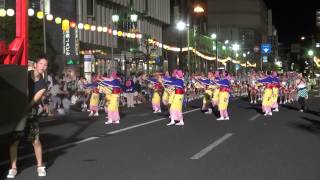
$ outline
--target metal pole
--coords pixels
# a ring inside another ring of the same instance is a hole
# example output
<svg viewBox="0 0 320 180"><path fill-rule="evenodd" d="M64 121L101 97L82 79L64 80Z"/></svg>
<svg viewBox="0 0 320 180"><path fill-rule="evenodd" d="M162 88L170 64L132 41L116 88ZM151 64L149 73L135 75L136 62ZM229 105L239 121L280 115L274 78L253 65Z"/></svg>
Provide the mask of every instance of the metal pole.
<svg viewBox="0 0 320 180"><path fill-rule="evenodd" d="M215 41L216 51L216 70L218 70L218 42L216 37Z"/></svg>
<svg viewBox="0 0 320 180"><path fill-rule="evenodd" d="M146 54L147 61L146 59L147 65L147 75L149 75L149 41L148 43L149 36L147 36L146 42L146 46L147 56Z"/></svg>
<svg viewBox="0 0 320 180"><path fill-rule="evenodd" d="M187 70L190 74L191 71L190 70L190 49L189 51L190 43L190 29L188 26L187 31L187 44L188 48L187 63Z"/></svg>
<svg viewBox="0 0 320 180"><path fill-rule="evenodd" d="M46 35L46 22L45 17L46 19L45 9L45 0L41 0L42 4L42 9L41 9L42 11L45 15L43 18L43 48L44 54L47 54Z"/></svg>

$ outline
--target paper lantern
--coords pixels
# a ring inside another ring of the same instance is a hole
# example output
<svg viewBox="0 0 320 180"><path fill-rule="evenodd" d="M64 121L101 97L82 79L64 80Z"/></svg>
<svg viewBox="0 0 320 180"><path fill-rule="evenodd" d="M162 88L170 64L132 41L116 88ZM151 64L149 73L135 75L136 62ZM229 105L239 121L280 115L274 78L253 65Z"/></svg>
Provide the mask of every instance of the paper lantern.
<svg viewBox="0 0 320 180"><path fill-rule="evenodd" d="M90 30L90 25L89 24L85 24L84 27L85 30Z"/></svg>
<svg viewBox="0 0 320 180"><path fill-rule="evenodd" d="M57 24L61 24L62 23L62 19L60 17L56 17L55 20L56 25Z"/></svg>
<svg viewBox="0 0 320 180"><path fill-rule="evenodd" d="M28 10L28 16L34 16L35 12L34 13L34 9L30 8Z"/></svg>
<svg viewBox="0 0 320 180"><path fill-rule="evenodd" d="M62 21L62 30L65 31L69 30L70 26L70 24L69 20L65 19Z"/></svg>
<svg viewBox="0 0 320 180"><path fill-rule="evenodd" d="M96 26L92 25L91 27L91 31L95 31L96 30Z"/></svg>
<svg viewBox="0 0 320 180"><path fill-rule="evenodd" d="M15 13L13 9L7 9L7 12L6 12L8 16L14 16Z"/></svg>
<svg viewBox="0 0 320 180"><path fill-rule="evenodd" d="M83 29L84 28L84 24L83 23L79 23L78 25L78 29Z"/></svg>
<svg viewBox="0 0 320 180"><path fill-rule="evenodd" d="M6 10L4 9L0 9L0 17L5 17L6 15Z"/></svg>
<svg viewBox="0 0 320 180"><path fill-rule="evenodd" d="M103 28L100 26L98 26L97 29L98 32L102 32Z"/></svg>
<svg viewBox="0 0 320 180"><path fill-rule="evenodd" d="M72 28L74 28L78 25L74 22L70 22L70 27Z"/></svg>
<svg viewBox="0 0 320 180"><path fill-rule="evenodd" d="M53 15L52 14L48 14L47 16L46 14L46 18L48 21L52 21L53 19Z"/></svg>
<svg viewBox="0 0 320 180"><path fill-rule="evenodd" d="M39 19L43 19L44 15L43 11L38 11L37 14L37 18Z"/></svg>

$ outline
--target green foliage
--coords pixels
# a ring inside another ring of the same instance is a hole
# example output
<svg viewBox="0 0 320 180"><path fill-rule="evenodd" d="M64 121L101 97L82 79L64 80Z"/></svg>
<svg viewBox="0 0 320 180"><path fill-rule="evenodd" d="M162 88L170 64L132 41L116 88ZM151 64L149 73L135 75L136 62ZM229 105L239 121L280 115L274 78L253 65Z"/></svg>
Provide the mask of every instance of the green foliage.
<svg viewBox="0 0 320 180"><path fill-rule="evenodd" d="M15 17L12 17L6 16L4 17L0 17L0 40L5 40L6 44L9 44L15 37Z"/></svg>
<svg viewBox="0 0 320 180"><path fill-rule="evenodd" d="M43 30L42 21L35 18L29 18L29 59L33 60L34 59L38 57L39 55L43 53Z"/></svg>
<svg viewBox="0 0 320 180"><path fill-rule="evenodd" d="M42 21L39 20L35 18L29 18L29 59L34 59L40 55L43 51L43 40L42 25ZM14 40L15 36L15 27L16 29L15 22L15 16L11 17L5 16L7 17L1 17L0 20L0 40L5 40L7 46Z"/></svg>

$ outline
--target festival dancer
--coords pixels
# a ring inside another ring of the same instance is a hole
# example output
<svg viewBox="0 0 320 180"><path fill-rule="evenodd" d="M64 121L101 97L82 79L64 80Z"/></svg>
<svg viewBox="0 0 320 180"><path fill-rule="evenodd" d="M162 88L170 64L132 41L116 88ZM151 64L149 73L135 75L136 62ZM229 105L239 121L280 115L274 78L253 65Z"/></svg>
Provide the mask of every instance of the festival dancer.
<svg viewBox="0 0 320 180"><path fill-rule="evenodd" d="M219 101L219 86L215 85L214 87L212 100L212 104L213 108L217 106ZM215 83L219 81L220 81L220 76L219 71L216 71L214 75L214 81Z"/></svg>
<svg viewBox="0 0 320 180"><path fill-rule="evenodd" d="M258 90L257 81L256 74L257 73L253 72L252 73L250 76L249 83L250 99L250 103L254 103L255 105L257 102L257 98Z"/></svg>
<svg viewBox="0 0 320 180"><path fill-rule="evenodd" d="M262 111L266 114L264 114L265 116L269 115L272 116L271 105L272 107L272 91L273 87L272 82L273 78L271 76L267 75L262 79L259 79L258 82L263 84L265 87L265 88L262 99Z"/></svg>
<svg viewBox="0 0 320 180"><path fill-rule="evenodd" d="M90 112L89 117L94 116L99 116L98 110L99 108L99 90L96 86L96 88L92 89L90 98L89 107Z"/></svg>
<svg viewBox="0 0 320 180"><path fill-rule="evenodd" d="M279 94L280 82L278 76L276 72L273 72L272 75L272 79L273 77L272 82L273 86L272 87L272 100L271 98L272 103L272 107L274 112L279 112L279 108L278 101Z"/></svg>
<svg viewBox="0 0 320 180"><path fill-rule="evenodd" d="M172 84L175 88L175 91L172 98L172 102L170 108L170 119L171 119L170 123L167 124L168 126L173 125L180 125L180 126L184 125L182 110L184 97L184 83L183 78L184 80L184 74L182 70L177 70L175 76L177 76L173 79ZM179 123L175 124L175 121L179 121Z"/></svg>
<svg viewBox="0 0 320 180"><path fill-rule="evenodd" d="M164 90L162 96L162 102L166 107L169 103L169 100L170 96L173 92L173 88L174 89L172 85L171 86L172 79L169 74L170 73L166 72L165 76L161 79L162 85L164 88Z"/></svg>
<svg viewBox="0 0 320 180"><path fill-rule="evenodd" d="M108 120L104 123L107 124L112 124L110 123L118 124L120 123L119 106L119 101L120 95L122 92L119 74L116 72L112 72L111 77L110 79L104 79L101 83L102 86L106 86L112 88L111 94L108 94L106 97L108 102L107 105L107 111L108 115L107 118Z"/></svg>
<svg viewBox="0 0 320 180"><path fill-rule="evenodd" d="M206 77L204 77L200 76L202 77L197 77L196 80L202 85L200 86L204 88L204 90L202 104L202 108L200 109L204 112L206 112L210 113L211 108L209 108L209 104L211 100L212 96L212 92L213 91L209 90L208 86L210 85L210 80ZM211 112L212 114L212 111Z"/></svg>
<svg viewBox="0 0 320 180"><path fill-rule="evenodd" d="M220 118L216 119L219 120L228 120L230 119L228 114L227 107L228 109L229 98L230 94L229 94L231 89L230 88L230 76L223 72L223 77L221 80L217 81L217 83L219 86L219 97L218 106L220 113Z"/></svg>
<svg viewBox="0 0 320 180"><path fill-rule="evenodd" d="M149 78L148 80L151 85L151 89L153 90L152 101L151 99L152 105L153 110L154 112L152 113L161 113L161 105L160 107L161 98L160 96L162 87L160 82L159 81L159 77L157 74L156 78Z"/></svg>

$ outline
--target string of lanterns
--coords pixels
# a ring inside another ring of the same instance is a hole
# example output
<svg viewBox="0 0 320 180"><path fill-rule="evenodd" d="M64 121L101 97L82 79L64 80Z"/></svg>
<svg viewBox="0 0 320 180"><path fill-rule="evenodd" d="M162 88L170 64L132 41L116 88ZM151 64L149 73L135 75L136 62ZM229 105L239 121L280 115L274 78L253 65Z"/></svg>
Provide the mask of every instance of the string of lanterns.
<svg viewBox="0 0 320 180"><path fill-rule="evenodd" d="M216 57L214 57L208 56L196 50L195 48L191 47L184 47L180 49L179 47L171 46L166 45L152 39L149 39L148 41L149 43L161 48L172 51L178 52L182 52L191 51L198 56L204 59L212 61L212 60L216 60ZM256 63L252 64L248 61L246 63L242 63L241 65L240 61L234 60L233 61L231 57L228 57L224 59L218 59L218 62L220 62L224 64L228 62L229 61L235 64L238 64L242 66L243 67L256 67Z"/></svg>
<svg viewBox="0 0 320 180"><path fill-rule="evenodd" d="M83 29L87 31L94 31L107 33L111 35L122 37L125 37L135 39L140 39L142 38L142 34L138 33L125 32L116 30L105 26L98 26L86 23L77 23L74 21L59 17L55 17L51 14L44 15L46 14L42 11L38 11L36 14L34 10L35 9L29 8L28 11L28 16L33 17L35 14L38 19L42 19L44 18L48 21L53 21L53 19L55 23L59 25L61 24L62 31L66 31L70 29L70 28L74 28ZM0 17L10 16L14 16L15 13L13 9L9 9L5 10L6 9L0 9Z"/></svg>
<svg viewBox="0 0 320 180"><path fill-rule="evenodd" d="M41 19L46 18L47 21L53 21L53 19L56 24L61 24L62 31L67 31L71 28L74 28L83 29L86 31L94 31L101 32L120 37L123 37L135 39L142 39L143 35L139 33L133 33L120 31L104 26L99 26L93 25L86 23L77 23L73 21L59 17L58 16L54 18L55 17L51 14L47 14L47 15L42 11L38 11L36 14L36 18ZM202 58L208 60L214 60L217 58L215 57L211 57L204 54L198 51L194 48L193 47L189 47L179 48L180 47L166 45L152 39L148 39L148 43L151 44L155 45L160 48L162 48L169 51L180 52L192 51L193 53ZM218 59L218 61L224 64L229 61L230 61L235 64L240 64L241 66L248 67L256 67L256 63L252 64L248 61L245 63L241 64L239 61L233 60L229 57L225 59ZM14 16L15 12L13 9L8 9L6 10L1 8L0 11L0 17L10 16ZM35 13L34 9L30 8L28 10L28 16L33 17Z"/></svg>

